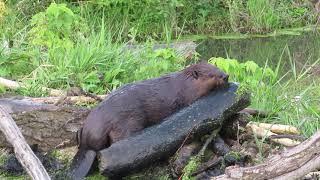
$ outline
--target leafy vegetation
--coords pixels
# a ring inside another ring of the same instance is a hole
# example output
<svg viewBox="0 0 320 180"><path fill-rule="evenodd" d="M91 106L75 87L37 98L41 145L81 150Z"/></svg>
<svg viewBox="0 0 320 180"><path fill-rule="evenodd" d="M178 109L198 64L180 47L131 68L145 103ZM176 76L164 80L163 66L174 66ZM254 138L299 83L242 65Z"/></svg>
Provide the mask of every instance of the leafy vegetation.
<svg viewBox="0 0 320 180"><path fill-rule="evenodd" d="M293 125L301 129L303 134L309 136L317 130L319 129L319 120L320 107L316 104L319 100L319 94L317 93L320 86L318 85L319 79L310 76L310 71L320 60L320 58L310 66L306 66L304 70L298 72L294 61L290 61L291 68L285 75L281 75L279 71L281 63L281 58L280 58L276 69L272 70L269 66L267 61L264 67L260 67L254 61L247 61L243 63L239 63L236 59L212 58L208 61L222 69L230 75L230 80L233 81L238 82L242 85L251 90L252 94L252 107L266 110L278 115L277 117L270 117L265 119L265 121Z"/></svg>
<svg viewBox="0 0 320 180"><path fill-rule="evenodd" d="M32 27L29 32L30 40L30 44L33 45L43 46L49 48L53 48L55 47L60 48L64 48L68 49L73 47L73 43L71 37L72 34L79 25L77 21L78 17L73 13L71 9L67 8L66 4L58 4L52 3L45 12L41 12L33 16L30 22Z"/></svg>
<svg viewBox="0 0 320 180"><path fill-rule="evenodd" d="M266 66L263 68L259 67L255 62L251 61L247 61L244 63L239 63L237 60L233 59L215 58L211 58L208 62L218 67L229 74L231 79L234 81L239 82L242 84L246 84L251 88L257 87L262 85L269 85L273 83L277 80L277 74L270 68Z"/></svg>

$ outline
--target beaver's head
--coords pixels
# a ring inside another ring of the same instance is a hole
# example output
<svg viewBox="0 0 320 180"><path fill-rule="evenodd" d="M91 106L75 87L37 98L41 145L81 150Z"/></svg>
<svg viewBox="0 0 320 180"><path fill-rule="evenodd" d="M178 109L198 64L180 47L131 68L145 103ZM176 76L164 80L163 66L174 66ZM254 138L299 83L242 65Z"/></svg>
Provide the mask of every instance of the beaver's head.
<svg viewBox="0 0 320 180"><path fill-rule="evenodd" d="M194 84L198 90L199 96L205 95L206 94L212 90L216 88L224 86L228 84L228 75L216 67L210 64L205 62L203 62L196 64L192 65L185 69L187 71L188 75L192 77L193 79Z"/></svg>

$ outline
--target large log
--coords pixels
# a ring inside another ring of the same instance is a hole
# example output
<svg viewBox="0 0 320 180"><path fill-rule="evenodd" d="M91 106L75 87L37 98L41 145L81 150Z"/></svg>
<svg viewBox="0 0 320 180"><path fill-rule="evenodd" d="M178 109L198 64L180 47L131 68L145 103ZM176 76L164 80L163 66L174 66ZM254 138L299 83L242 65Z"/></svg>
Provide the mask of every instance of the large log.
<svg viewBox="0 0 320 180"><path fill-rule="evenodd" d="M6 138L12 145L14 147L14 151L17 158L22 165L30 176L35 180L50 180L50 178L48 174L43 166L40 161L33 152L25 140L14 121L5 109L0 105L0 128L1 132L3 132Z"/></svg>
<svg viewBox="0 0 320 180"><path fill-rule="evenodd" d="M89 112L89 109L85 108L74 107L66 106L59 107L54 105L49 105L40 103L36 103L24 100L6 99L0 99L0 104L13 118L20 129L28 144L38 144L40 149L47 151L58 146L71 146L76 145L76 132L82 125L84 120ZM10 145L0 133L0 146L4 147Z"/></svg>
<svg viewBox="0 0 320 180"><path fill-rule="evenodd" d="M203 135L221 127L224 120L249 105L249 94L237 95L237 85L232 84L227 88L218 90L213 92L206 97L204 97L187 107L167 118L160 124L146 129L137 135L117 142L113 144L108 148L98 152L98 158L100 161L100 171L107 176L122 176L140 169L152 163L170 156L174 154L188 135L192 131L191 135Z"/></svg>
<svg viewBox="0 0 320 180"><path fill-rule="evenodd" d="M254 179L258 180L267 179L299 179L310 172L320 168L320 131L313 136L299 145L291 149L285 151L280 154L275 155L270 157L263 163L255 166L249 167L228 167L225 172L225 174L217 177L212 177L211 179L221 180L230 179Z"/></svg>

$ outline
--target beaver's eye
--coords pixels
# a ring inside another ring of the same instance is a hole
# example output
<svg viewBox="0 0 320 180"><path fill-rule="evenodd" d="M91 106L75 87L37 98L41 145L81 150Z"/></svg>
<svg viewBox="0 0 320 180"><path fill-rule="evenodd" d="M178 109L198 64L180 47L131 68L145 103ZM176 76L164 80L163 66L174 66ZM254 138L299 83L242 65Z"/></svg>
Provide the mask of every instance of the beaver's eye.
<svg viewBox="0 0 320 180"><path fill-rule="evenodd" d="M224 81L228 81L228 79L229 75L225 74L221 75L220 74L220 78L224 80Z"/></svg>
<svg viewBox="0 0 320 180"><path fill-rule="evenodd" d="M193 70L192 75L195 79L198 79L199 75L200 74L196 71L194 71Z"/></svg>

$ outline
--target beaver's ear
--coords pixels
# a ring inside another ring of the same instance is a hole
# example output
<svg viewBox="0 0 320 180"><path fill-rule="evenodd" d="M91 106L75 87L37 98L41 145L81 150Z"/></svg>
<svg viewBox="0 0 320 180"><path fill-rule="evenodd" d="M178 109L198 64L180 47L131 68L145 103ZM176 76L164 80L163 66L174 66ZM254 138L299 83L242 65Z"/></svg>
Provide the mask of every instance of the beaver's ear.
<svg viewBox="0 0 320 180"><path fill-rule="evenodd" d="M209 63L203 59L202 59L198 62L201 63Z"/></svg>
<svg viewBox="0 0 320 180"><path fill-rule="evenodd" d="M192 76L196 79L198 79L199 75L200 74L196 71L192 71Z"/></svg>

